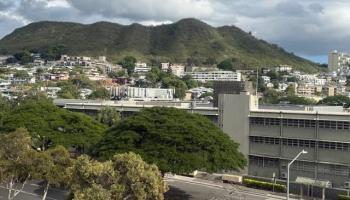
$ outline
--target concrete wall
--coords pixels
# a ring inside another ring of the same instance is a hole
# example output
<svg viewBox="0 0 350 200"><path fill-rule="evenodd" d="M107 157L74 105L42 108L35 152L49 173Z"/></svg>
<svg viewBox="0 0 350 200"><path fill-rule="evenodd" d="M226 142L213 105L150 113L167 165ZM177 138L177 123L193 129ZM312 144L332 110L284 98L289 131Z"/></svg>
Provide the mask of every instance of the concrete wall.
<svg viewBox="0 0 350 200"><path fill-rule="evenodd" d="M288 138L308 139L313 139L315 138L316 130L315 128L307 128L289 127L283 126L282 131L282 136Z"/></svg>
<svg viewBox="0 0 350 200"><path fill-rule="evenodd" d="M284 145L282 145L281 152L281 157L289 159L293 159L296 155L304 149L305 150L309 152L306 154L301 155L299 158L299 160L311 160L311 161L315 159L315 152L314 148L310 148L296 147Z"/></svg>
<svg viewBox="0 0 350 200"><path fill-rule="evenodd" d="M263 155L268 155L276 157L280 156L279 155L279 145L275 145L269 144L270 145L265 144L255 143L251 142L250 145L250 149L249 147L250 154Z"/></svg>
<svg viewBox="0 0 350 200"><path fill-rule="evenodd" d="M280 126L267 126L251 124L249 129L250 133L250 135L255 136L273 136L277 137L280 136Z"/></svg>
<svg viewBox="0 0 350 200"><path fill-rule="evenodd" d="M320 140L337 141L346 142L350 142L350 131L348 130L339 130L323 128L319 128L319 138Z"/></svg>
<svg viewBox="0 0 350 200"><path fill-rule="evenodd" d="M319 160L323 162L335 163L339 163L346 164L350 165L350 156L349 152L345 151L329 149L319 149Z"/></svg>

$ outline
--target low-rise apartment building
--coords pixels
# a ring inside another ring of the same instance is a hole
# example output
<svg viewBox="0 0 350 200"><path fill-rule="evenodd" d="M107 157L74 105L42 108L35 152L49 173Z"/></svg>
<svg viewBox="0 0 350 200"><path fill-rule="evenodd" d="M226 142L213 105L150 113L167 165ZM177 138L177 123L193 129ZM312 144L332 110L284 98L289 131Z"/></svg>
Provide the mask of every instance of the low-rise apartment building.
<svg viewBox="0 0 350 200"><path fill-rule="evenodd" d="M152 67L151 69L151 66L147 66L147 64L145 63L136 63L135 65L134 72L137 73L146 73L150 71L151 71Z"/></svg>
<svg viewBox="0 0 350 200"><path fill-rule="evenodd" d="M194 80L202 82L213 81L240 81L242 80L242 76L241 73L237 72L229 71L206 71L198 72L200 71L196 71L194 72L188 72L184 73L187 75L191 75Z"/></svg>

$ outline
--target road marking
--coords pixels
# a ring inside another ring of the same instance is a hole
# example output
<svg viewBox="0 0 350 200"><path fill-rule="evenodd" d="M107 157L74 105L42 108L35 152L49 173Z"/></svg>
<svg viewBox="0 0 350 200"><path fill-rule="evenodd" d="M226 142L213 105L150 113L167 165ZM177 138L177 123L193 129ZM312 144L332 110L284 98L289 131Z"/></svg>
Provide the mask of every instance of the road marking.
<svg viewBox="0 0 350 200"><path fill-rule="evenodd" d="M42 196L34 193L32 193L25 191L21 191L20 193L26 194L38 197L39 197L41 200ZM55 200L60 200L58 199L52 198L50 197L46 197L46 199ZM0 186L0 188L7 189L8 191L9 188L2 186ZM13 191L19 191L15 189L14 189Z"/></svg>

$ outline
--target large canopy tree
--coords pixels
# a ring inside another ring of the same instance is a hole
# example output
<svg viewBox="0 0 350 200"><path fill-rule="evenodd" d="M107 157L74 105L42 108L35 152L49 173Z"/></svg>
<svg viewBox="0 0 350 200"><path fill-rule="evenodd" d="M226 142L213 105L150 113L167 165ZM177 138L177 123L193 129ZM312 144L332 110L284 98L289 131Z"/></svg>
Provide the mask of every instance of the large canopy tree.
<svg viewBox="0 0 350 200"><path fill-rule="evenodd" d="M70 177L69 183L74 194L74 200L120 200L124 199L147 200L163 200L164 198L163 194L167 191L167 187L157 167L158 166L148 164L143 161L140 156L133 153L113 155L113 159L105 162L100 162L92 159L87 156L81 156L75 161L72 167L68 168L68 173Z"/></svg>
<svg viewBox="0 0 350 200"><path fill-rule="evenodd" d="M20 100L17 105L13 106L11 110L7 112L5 117L3 117L1 126L0 127L0 132L6 133L13 131L18 127L22 127L27 129L33 138L40 138L39 144L41 142L47 145L62 145L66 147L76 146L77 147L81 147L87 149L96 143L102 138L106 128L106 126L98 122L85 114L76 113L57 107L48 99L41 97L28 97L23 100ZM46 145L39 145L41 149L41 147Z"/></svg>
<svg viewBox="0 0 350 200"><path fill-rule="evenodd" d="M105 159L109 159L116 153L130 152L131 151L141 155L144 160L150 163L154 163L164 172L187 173L197 169L204 169L208 171L231 170L238 170L242 168L246 165L246 161L243 155L237 150L239 145L233 141L220 129L216 125L206 118L197 114L191 114L181 110L173 108L165 108L156 107L145 109L136 115L122 121L116 126L110 129L107 133L105 138L97 145L96 152L98 156Z"/></svg>

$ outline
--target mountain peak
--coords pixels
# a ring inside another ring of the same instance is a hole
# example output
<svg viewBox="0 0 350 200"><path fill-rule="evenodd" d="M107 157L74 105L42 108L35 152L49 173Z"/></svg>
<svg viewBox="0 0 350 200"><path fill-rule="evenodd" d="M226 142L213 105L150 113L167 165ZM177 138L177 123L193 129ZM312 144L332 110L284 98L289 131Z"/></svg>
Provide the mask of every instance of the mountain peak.
<svg viewBox="0 0 350 200"><path fill-rule="evenodd" d="M66 22L37 22L18 29L12 33L0 40L0 54L13 54L22 51L23 49L34 50L41 52L48 51L49 48L59 45L65 46L67 50L66 54L98 56L103 54L107 51L108 55L111 59L118 60L127 55L132 55L144 61L157 60L160 62L166 61L177 62L185 62L188 60L195 60L197 64L205 63L207 58L213 58L219 62L225 59L230 59L234 61L236 66L240 68L249 68L274 66L283 64L290 65L305 71L314 71L316 64L286 52L276 45L270 44L262 40L259 40L238 28L226 26L217 28L211 26L195 18L186 18L172 24L161 25L157 26L144 26L139 24L123 25L107 22L99 22L92 24L82 24Z"/></svg>

